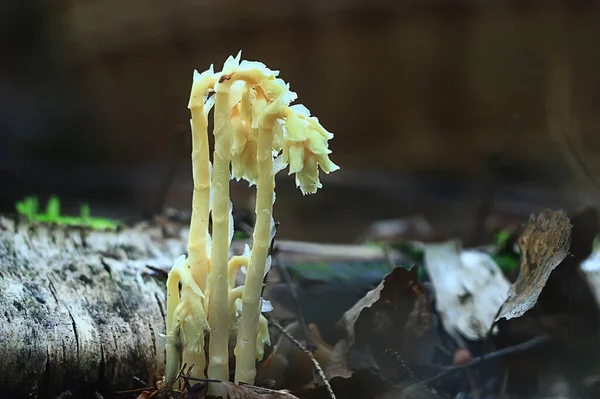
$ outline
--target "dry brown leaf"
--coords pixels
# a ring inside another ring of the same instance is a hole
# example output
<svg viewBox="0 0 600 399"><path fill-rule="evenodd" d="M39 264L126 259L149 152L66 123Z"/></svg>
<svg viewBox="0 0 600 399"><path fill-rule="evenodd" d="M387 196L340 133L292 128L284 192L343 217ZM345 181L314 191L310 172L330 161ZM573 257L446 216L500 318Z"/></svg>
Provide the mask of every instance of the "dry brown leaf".
<svg viewBox="0 0 600 399"><path fill-rule="evenodd" d="M325 373L326 377L330 380L334 378L338 377L346 379L352 377L353 373L348 363L347 357L349 348L347 340L341 339L335 346L331 354L328 362L325 368Z"/></svg>
<svg viewBox="0 0 600 399"><path fill-rule="evenodd" d="M508 297L495 321L503 318L510 319L520 317L534 306L551 273L563 260L567 256L570 245L572 226L564 210L556 211L547 210L536 216L532 215L520 235L518 243L521 253L520 271L517 280L511 287Z"/></svg>
<svg viewBox="0 0 600 399"><path fill-rule="evenodd" d="M347 370L358 371L376 376L386 381L396 381L406 375L407 371L429 364L437 339L435 321L431 312L431 302L427 296L425 287L418 283L416 269L408 270L401 268L396 268L384 278L378 287L372 290L353 307L345 313L340 323L346 328L348 340L347 366L338 371L341 376L348 375ZM338 362L338 366L343 364Z"/></svg>
<svg viewBox="0 0 600 399"><path fill-rule="evenodd" d="M344 314L338 325L346 330L349 346L354 345L355 339L354 326L363 309L370 307L379 300L381 291L384 289L385 278L377 287L371 290L350 309L344 313Z"/></svg>

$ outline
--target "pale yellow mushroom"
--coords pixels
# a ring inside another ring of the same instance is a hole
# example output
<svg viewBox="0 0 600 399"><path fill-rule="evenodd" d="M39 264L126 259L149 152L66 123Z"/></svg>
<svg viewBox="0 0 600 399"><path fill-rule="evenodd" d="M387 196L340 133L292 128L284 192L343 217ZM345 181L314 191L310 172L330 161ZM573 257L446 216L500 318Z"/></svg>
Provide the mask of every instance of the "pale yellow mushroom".
<svg viewBox="0 0 600 399"><path fill-rule="evenodd" d="M191 350L183 348L183 360L190 365L194 365L192 377L204 377L205 360L203 350L204 334L208 327L202 292L206 287L206 277L210 267L210 260L208 256L208 229L210 206L210 164L207 131L208 115L211 108L211 102L207 102L207 91L215 85L217 79L212 66L201 74L195 71L188 107L191 112L192 150L192 166L194 187L192 201L192 210L188 246L188 259L183 261L187 267L183 273L181 258L176 262L168 278L167 285L167 335L169 340L166 349L167 360L166 369L167 381L173 380L180 367L180 346L190 345ZM176 309L181 309L182 303L191 315L191 319L185 318L181 319L176 313ZM193 284L202 296L186 294ZM177 286L182 282L181 295ZM202 343L198 353L198 342ZM194 338L189 337L193 334Z"/></svg>
<svg viewBox="0 0 600 399"><path fill-rule="evenodd" d="M188 261L195 281L203 291L206 286L206 279L209 269L209 263L207 243L210 207L211 173L209 144L207 131L208 123L208 114L212 106L212 101L207 101L207 93L215 84L218 78L214 73L212 64L209 69L201 74L195 71L188 107L191 112L192 144L192 172L194 188L192 199L192 208L190 230L188 241Z"/></svg>
<svg viewBox="0 0 600 399"><path fill-rule="evenodd" d="M212 185L212 237L211 266L209 272L209 290L208 319L211 329L209 344L209 360L207 373L209 378L213 379L228 380L229 374L228 362L229 358L229 337L231 325L229 317L229 288L227 267L232 226L231 208L229 194L232 130L232 126L230 118L229 91L232 82L227 76L234 71L239 63L239 53L237 58L230 57L226 62L217 82L214 87L215 92L214 121L214 136L215 140L213 156ZM221 392L210 392L217 395Z"/></svg>
<svg viewBox="0 0 600 399"><path fill-rule="evenodd" d="M256 221L249 267L242 299L243 308L238 333L235 351L236 359L235 382L253 383L256 375L255 360L256 353L262 357L262 351L258 350L254 354L251 346L262 347L262 343L256 341L256 336L264 340L264 333L259 335L260 295L268 251L272 239L273 221L272 213L274 200L275 174L289 162L290 174L296 173L296 183L304 194L315 193L320 186L318 165L326 174L339 169L329 158L328 140L334 136L324 129L304 106L288 106L290 100L296 96L286 93L289 88L283 81L272 80L268 90L257 88L257 97L267 98L269 102L261 114L253 116L253 124L259 116L257 148L258 178L256 200ZM279 149L283 150L281 165L274 164L273 156ZM268 96L279 96L274 98Z"/></svg>
<svg viewBox="0 0 600 399"><path fill-rule="evenodd" d="M182 256L176 260L167 280L167 335L166 348L167 360L165 377L168 382L173 382L180 368L180 359L183 355L183 362L194 366L192 374L197 375L204 375L204 369L206 361L204 355L204 332L209 330L204 304L204 294L196 283L186 258ZM179 351L179 347L184 348L183 354ZM181 289L178 288L181 282Z"/></svg>
<svg viewBox="0 0 600 399"><path fill-rule="evenodd" d="M241 54L227 59L221 72L215 73L212 67L201 74L195 73L189 104L193 137L192 156L194 187L187 259L178 258L167 282L167 379L174 378L182 362L194 364L193 376L202 377L206 363L204 348L205 331L210 331L208 355L208 378L228 380L229 339L234 321L239 317L237 340L235 350L236 359L235 382L253 383L256 374L255 361L264 355L264 345L269 343L267 320L261 313L271 306L261 298L263 279L270 266L269 248L274 234L273 205L275 198L275 175L289 164L291 173L296 173L296 183L304 194L315 192L320 187L318 166L327 174L339 168L329 160L328 140L333 138L303 106L288 106L297 96L277 74L260 62L240 61ZM228 258L233 231L232 210L229 194L230 177L247 180L251 185L256 184L256 219L252 249L243 256ZM214 145L212 173L207 132L209 112L214 102ZM243 266L247 267L245 285L235 288L235 274ZM209 393L216 396L226 396L218 384L210 384ZM212 217L212 236L208 233L209 217Z"/></svg>
<svg viewBox="0 0 600 399"><path fill-rule="evenodd" d="M258 166L258 179L256 185L256 219L253 236L253 242L242 301L242 311L235 350L236 359L235 382L253 383L256 375L256 352L260 313L260 298L268 253L270 245L272 228L274 224L272 214L274 198L275 180L273 157L273 124L265 125L263 120L258 124L257 154L256 158Z"/></svg>
<svg viewBox="0 0 600 399"><path fill-rule="evenodd" d="M319 178L318 166L327 174L340 168L329 159L330 151L328 147L328 141L334 136L321 126L317 118L311 116L307 108L301 105L294 105L284 110L286 133L283 142L282 162L289 163L289 174L296 174L296 184L304 194L312 194L322 187Z"/></svg>
<svg viewBox="0 0 600 399"><path fill-rule="evenodd" d="M210 328L208 378L227 380L229 373L228 363L229 355L228 344L232 325L229 310L229 291L228 260L229 248L233 233L233 226L229 193L230 167L231 167L234 130L232 119L239 102L248 97L249 93L244 94L246 85L249 89L274 76L274 72L265 67L262 63L244 61L240 64L241 51L236 57L229 57L225 64L214 87L215 95L214 128L215 146L213 160L212 186L213 190L212 219L213 224L212 239L211 267L209 274L209 310L208 317ZM243 102L240 106L240 113L245 110ZM218 389L213 394L219 395Z"/></svg>

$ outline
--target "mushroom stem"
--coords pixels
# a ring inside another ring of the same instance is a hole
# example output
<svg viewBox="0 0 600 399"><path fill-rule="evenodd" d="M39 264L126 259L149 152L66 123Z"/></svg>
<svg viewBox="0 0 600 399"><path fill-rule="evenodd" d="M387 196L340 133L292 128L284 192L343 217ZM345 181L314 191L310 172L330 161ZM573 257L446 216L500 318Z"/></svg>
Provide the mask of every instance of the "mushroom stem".
<svg viewBox="0 0 600 399"><path fill-rule="evenodd" d="M192 161L193 183L192 208L190 228L188 243L188 262L193 278L203 292L206 286L206 280L209 267L209 263L206 246L209 222L210 202L210 171L209 148L207 131L208 123L207 117L204 111L204 106L191 106L192 119L191 123L192 133Z"/></svg>
<svg viewBox="0 0 600 399"><path fill-rule="evenodd" d="M273 130L272 126L260 126L258 133L257 153L258 169L259 170L256 193L256 220L253 238L253 244L242 299L242 309L235 351L236 359L235 382L253 384L256 374L257 343L259 328L259 318L261 314L261 294L271 236L271 230L273 222L272 214L275 188L275 176L273 168L273 157L272 152Z"/></svg>
<svg viewBox="0 0 600 399"><path fill-rule="evenodd" d="M167 303L166 326L166 334L167 334L165 346L166 354L166 362L165 377L167 382L173 382L180 368L180 341L179 330L175 314L175 310L180 303L179 292L179 276L177 271L171 271L168 276L167 281Z"/></svg>
<svg viewBox="0 0 600 399"><path fill-rule="evenodd" d="M232 128L229 116L228 99L228 91L215 93L214 130L215 142L212 179L213 187L212 222L213 226L212 235L211 263L208 286L209 293L208 316L210 327L208 378L227 381L229 377L228 361L229 355L228 347L231 324L229 314L228 258L231 235L231 214L229 192ZM211 390L218 391L222 384L211 384ZM226 397L226 392L210 392L216 396Z"/></svg>
<svg viewBox="0 0 600 399"><path fill-rule="evenodd" d="M204 351L200 353L194 353L187 351L183 351L182 358L182 364L186 364L186 368L193 367L189 375L190 377L195 378L204 378L205 374L206 361L206 357Z"/></svg>

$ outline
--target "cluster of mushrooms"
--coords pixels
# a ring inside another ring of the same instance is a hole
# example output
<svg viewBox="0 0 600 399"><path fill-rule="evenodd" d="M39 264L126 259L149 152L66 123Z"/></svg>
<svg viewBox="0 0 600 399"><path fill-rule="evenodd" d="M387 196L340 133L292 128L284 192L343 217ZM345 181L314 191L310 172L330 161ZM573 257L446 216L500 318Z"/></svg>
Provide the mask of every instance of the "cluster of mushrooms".
<svg viewBox="0 0 600 399"><path fill-rule="evenodd" d="M270 309L261 296L264 277L270 268L269 248L274 235L273 205L275 200L275 174L289 166L289 174L295 174L296 184L304 194L315 193L320 186L318 167L327 174L339 168L329 158L328 140L333 137L303 105L290 105L297 97L287 84L261 62L240 61L241 52L235 57L229 56L222 71L215 73L212 66L202 74L195 71L189 104L191 112L193 188L192 209L187 258L183 256L176 260L167 280L166 381L174 381L182 364L193 365L192 376L227 381L229 377L229 347L231 337L235 337L235 382L254 383L256 372L256 360L262 358L265 344L269 344L267 321L261 313ZM251 249L247 248L243 256L228 257L233 234L232 206L229 194L230 181L243 179L256 186L256 216ZM211 165L208 135L208 114L214 106L214 151ZM235 287L235 276L240 269L246 272L244 285ZM224 396L216 383L210 389L214 395ZM212 218L212 232L209 232L209 218ZM204 344L209 333L207 352Z"/></svg>

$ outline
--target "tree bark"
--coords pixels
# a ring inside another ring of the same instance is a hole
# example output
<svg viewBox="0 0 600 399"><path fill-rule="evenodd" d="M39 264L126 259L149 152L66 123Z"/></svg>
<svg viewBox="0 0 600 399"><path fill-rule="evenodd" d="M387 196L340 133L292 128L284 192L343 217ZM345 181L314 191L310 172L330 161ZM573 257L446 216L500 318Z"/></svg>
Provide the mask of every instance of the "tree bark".
<svg viewBox="0 0 600 399"><path fill-rule="evenodd" d="M165 362L164 341L159 334L165 333L165 279L146 267L169 268L174 258L185 253L184 231L179 229L171 236L158 226L142 225L113 232L21 222L0 216L0 397L54 397L67 390L77 397L93 396L97 392L103 394L141 386L134 376L150 383L155 375L162 376Z"/></svg>

